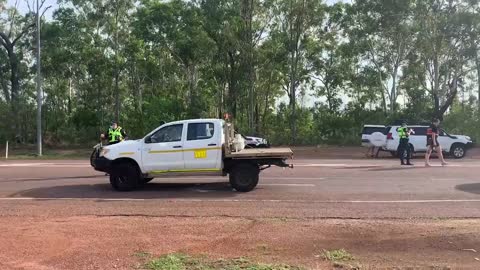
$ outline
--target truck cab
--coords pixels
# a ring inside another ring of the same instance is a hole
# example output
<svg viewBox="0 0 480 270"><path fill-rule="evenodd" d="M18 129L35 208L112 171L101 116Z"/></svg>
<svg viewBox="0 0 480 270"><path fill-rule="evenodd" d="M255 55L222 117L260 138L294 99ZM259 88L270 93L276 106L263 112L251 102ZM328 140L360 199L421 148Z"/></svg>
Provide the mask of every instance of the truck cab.
<svg viewBox="0 0 480 270"><path fill-rule="evenodd" d="M142 139L126 141L117 144L103 147L97 147L92 157L91 163L95 170L106 172L110 175L110 181L113 188L120 191L127 191L132 190L155 178L182 175L229 175L231 185L238 191L246 192L254 189L258 182L258 176L260 171L274 165L285 167L293 167L285 163L286 159L292 158L293 154L289 148L249 149L238 148L239 142L235 140L233 124L220 119L194 119L173 122L162 125L149 133Z"/></svg>

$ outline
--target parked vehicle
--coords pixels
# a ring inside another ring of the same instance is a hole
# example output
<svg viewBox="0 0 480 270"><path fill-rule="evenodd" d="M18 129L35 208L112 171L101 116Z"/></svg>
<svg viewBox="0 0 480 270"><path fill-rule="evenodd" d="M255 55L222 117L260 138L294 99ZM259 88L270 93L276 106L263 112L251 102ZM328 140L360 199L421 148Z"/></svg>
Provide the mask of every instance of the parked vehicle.
<svg viewBox="0 0 480 270"><path fill-rule="evenodd" d="M438 140L443 151L457 159L465 157L466 151L474 144L469 136L461 135L450 135L441 128ZM414 130L415 134L411 134L409 138L409 142L411 149L411 153L419 153L426 152L427 148L427 141L426 137L429 126L425 125L409 125L408 127ZM397 131L398 125L395 125L387 127L388 132L386 136L386 144L384 148L395 156L397 156L397 151L399 144L399 137Z"/></svg>
<svg viewBox="0 0 480 270"><path fill-rule="evenodd" d="M260 171L268 168L273 165L293 168L292 164L287 164L286 160L292 158L293 154L292 150L288 148L246 149L244 140L240 134L235 135L232 124L219 119L197 119L173 122L162 125L148 134L143 139L120 142L114 145L104 146L98 145L90 162L95 170L105 172L110 175L110 182L113 188L120 191L130 191L154 178L175 175L208 175L229 176L230 185L239 192L247 192L253 190L258 184Z"/></svg>
<svg viewBox="0 0 480 270"><path fill-rule="evenodd" d="M243 136L244 140L245 138L245 143L248 149L249 148L269 148L270 146L270 145L266 139L259 137L247 136Z"/></svg>
<svg viewBox="0 0 480 270"><path fill-rule="evenodd" d="M386 135L388 131L384 125L364 125L361 136L362 136L362 146L365 147L373 147L371 146L380 147L385 147L386 143Z"/></svg>

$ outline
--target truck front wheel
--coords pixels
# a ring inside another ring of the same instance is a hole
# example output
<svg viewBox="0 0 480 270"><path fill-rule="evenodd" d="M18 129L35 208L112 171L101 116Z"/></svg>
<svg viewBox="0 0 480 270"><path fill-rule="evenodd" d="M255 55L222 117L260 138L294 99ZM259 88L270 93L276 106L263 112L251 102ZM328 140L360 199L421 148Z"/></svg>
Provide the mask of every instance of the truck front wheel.
<svg viewBox="0 0 480 270"><path fill-rule="evenodd" d="M140 175L137 169L133 164L127 163L119 163L121 164L116 164L113 168L112 172L110 174L110 181L111 185L115 190L122 191L130 191L136 189L139 184L140 179Z"/></svg>
<svg viewBox="0 0 480 270"><path fill-rule="evenodd" d="M259 168L257 165L248 163L242 163L233 167L229 174L229 178L230 184L236 191L241 192L248 192L252 190L257 186L259 179Z"/></svg>

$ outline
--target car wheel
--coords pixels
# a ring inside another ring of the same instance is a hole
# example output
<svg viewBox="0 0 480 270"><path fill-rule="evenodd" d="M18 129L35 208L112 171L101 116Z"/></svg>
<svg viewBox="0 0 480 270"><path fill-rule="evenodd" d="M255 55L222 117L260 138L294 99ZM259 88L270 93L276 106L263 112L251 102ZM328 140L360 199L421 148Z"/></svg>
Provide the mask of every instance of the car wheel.
<svg viewBox="0 0 480 270"><path fill-rule="evenodd" d="M260 171L258 166L254 164L246 163L241 163L234 166L229 174L229 180L230 184L236 191L241 192L248 192L252 190L257 186L259 179L259 173Z"/></svg>
<svg viewBox="0 0 480 270"><path fill-rule="evenodd" d="M461 144L454 144L451 148L450 154L454 157L454 158L459 159L464 157L466 153L466 150L465 145Z"/></svg>
<svg viewBox="0 0 480 270"><path fill-rule="evenodd" d="M115 190L120 191L131 191L137 188L140 183L141 185L140 179L141 180L140 174L138 170L134 164L128 163L121 163L113 166L112 171L110 174L110 181L111 185Z"/></svg>
<svg viewBox="0 0 480 270"><path fill-rule="evenodd" d="M95 167L94 161L97 156L97 149L94 149L92 153L91 154L90 159L90 163L92 167Z"/></svg>
<svg viewBox="0 0 480 270"><path fill-rule="evenodd" d="M155 178L142 178L142 183L146 184L147 183L153 180Z"/></svg>

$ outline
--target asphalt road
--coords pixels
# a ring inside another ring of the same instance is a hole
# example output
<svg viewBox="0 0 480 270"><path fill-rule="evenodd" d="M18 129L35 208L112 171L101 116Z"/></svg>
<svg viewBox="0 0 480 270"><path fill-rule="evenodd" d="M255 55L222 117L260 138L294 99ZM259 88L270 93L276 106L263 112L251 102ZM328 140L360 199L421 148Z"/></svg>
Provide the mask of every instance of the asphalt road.
<svg viewBox="0 0 480 270"><path fill-rule="evenodd" d="M18 161L0 162L0 216L53 217L67 217L88 215L99 216L155 216L252 217L373 219L452 218L480 218L480 161L471 159L459 161L452 160L447 167L424 168L420 159L415 167L400 167L396 160L298 159L293 161L295 169L271 168L261 173L260 183L256 190L248 193L233 192L224 178L200 177L156 179L139 190L131 192L117 192L112 190L105 175L94 171L86 161ZM439 164L435 159L432 164Z"/></svg>

